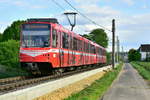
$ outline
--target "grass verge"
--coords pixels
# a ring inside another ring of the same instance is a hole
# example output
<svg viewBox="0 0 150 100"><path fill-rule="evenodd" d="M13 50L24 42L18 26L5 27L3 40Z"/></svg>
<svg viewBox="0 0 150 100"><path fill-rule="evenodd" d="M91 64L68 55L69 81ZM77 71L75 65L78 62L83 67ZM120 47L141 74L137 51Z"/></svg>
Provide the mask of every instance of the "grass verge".
<svg viewBox="0 0 150 100"><path fill-rule="evenodd" d="M145 67L148 67L139 63L141 62L131 62L131 64L138 72L144 79L149 80L150 80L150 70L147 70L149 69Z"/></svg>
<svg viewBox="0 0 150 100"><path fill-rule="evenodd" d="M120 64L113 70L107 73L101 78L98 80L97 80L88 87L77 93L73 94L64 100L97 100L102 97L102 96L110 86L115 78L116 78L121 69L123 64L122 63Z"/></svg>

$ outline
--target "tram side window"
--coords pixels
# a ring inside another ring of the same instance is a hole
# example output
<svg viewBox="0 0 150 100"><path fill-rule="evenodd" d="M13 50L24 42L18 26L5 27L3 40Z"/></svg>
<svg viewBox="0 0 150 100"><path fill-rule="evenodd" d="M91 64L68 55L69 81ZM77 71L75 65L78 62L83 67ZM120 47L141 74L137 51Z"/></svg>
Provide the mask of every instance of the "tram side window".
<svg viewBox="0 0 150 100"><path fill-rule="evenodd" d="M97 55L99 55L99 47L97 47Z"/></svg>
<svg viewBox="0 0 150 100"><path fill-rule="evenodd" d="M88 45L85 41L84 47L86 54L88 51Z"/></svg>
<svg viewBox="0 0 150 100"><path fill-rule="evenodd" d="M85 43L86 47L86 51L88 54L88 47L87 43Z"/></svg>
<svg viewBox="0 0 150 100"><path fill-rule="evenodd" d="M82 41L80 40L78 40L78 51L82 51Z"/></svg>
<svg viewBox="0 0 150 100"><path fill-rule="evenodd" d="M96 54L94 53L96 53L95 47L96 46L92 45L92 53Z"/></svg>
<svg viewBox="0 0 150 100"><path fill-rule="evenodd" d="M57 47L57 33L55 29L53 29L52 34L53 41L52 42L52 47Z"/></svg>
<svg viewBox="0 0 150 100"><path fill-rule="evenodd" d="M69 35L68 34L63 32L62 37L63 48L64 48L68 49L69 47L69 43L68 38L69 40Z"/></svg>
<svg viewBox="0 0 150 100"><path fill-rule="evenodd" d="M97 47L97 51L96 52L98 56L99 51L99 47Z"/></svg>
<svg viewBox="0 0 150 100"><path fill-rule="evenodd" d="M77 51L81 50L80 49L79 40L77 38Z"/></svg>
<svg viewBox="0 0 150 100"><path fill-rule="evenodd" d="M92 53L92 45L90 43L90 53Z"/></svg>
<svg viewBox="0 0 150 100"><path fill-rule="evenodd" d="M104 55L104 51L102 49L102 57Z"/></svg>
<svg viewBox="0 0 150 100"><path fill-rule="evenodd" d="M82 51L82 42L83 41L79 40L80 51Z"/></svg>
<svg viewBox="0 0 150 100"><path fill-rule="evenodd" d="M83 51L83 42L84 41L80 40L80 51Z"/></svg>
<svg viewBox="0 0 150 100"><path fill-rule="evenodd" d="M102 55L102 49L100 47L100 51L99 54Z"/></svg>
<svg viewBox="0 0 150 100"><path fill-rule="evenodd" d="M91 47L90 43L88 43L88 48L90 54L91 52Z"/></svg>
<svg viewBox="0 0 150 100"><path fill-rule="evenodd" d="M96 47L94 45L94 54L96 54Z"/></svg>
<svg viewBox="0 0 150 100"><path fill-rule="evenodd" d="M92 49L91 53L93 53L93 45L91 45L91 51Z"/></svg>
<svg viewBox="0 0 150 100"><path fill-rule="evenodd" d="M71 35L70 38L70 49L73 50L73 39Z"/></svg>
<svg viewBox="0 0 150 100"><path fill-rule="evenodd" d="M95 46L95 54L97 54L98 49L99 48Z"/></svg>
<svg viewBox="0 0 150 100"><path fill-rule="evenodd" d="M87 53L89 53L89 44L87 42Z"/></svg>
<svg viewBox="0 0 150 100"><path fill-rule="evenodd" d="M90 42L88 45L89 49L89 53L91 53L91 49Z"/></svg>
<svg viewBox="0 0 150 100"><path fill-rule="evenodd" d="M101 49L99 47L98 50L99 55L101 55Z"/></svg>
<svg viewBox="0 0 150 100"><path fill-rule="evenodd" d="M104 49L103 51L103 56L107 55L106 54L106 51Z"/></svg>
<svg viewBox="0 0 150 100"><path fill-rule="evenodd" d="M91 43L91 53L93 53L93 45Z"/></svg>
<svg viewBox="0 0 150 100"><path fill-rule="evenodd" d="M86 48L85 43L84 41L84 52L86 52Z"/></svg>
<svg viewBox="0 0 150 100"><path fill-rule="evenodd" d="M77 50L77 40L74 36L73 41L73 50Z"/></svg>

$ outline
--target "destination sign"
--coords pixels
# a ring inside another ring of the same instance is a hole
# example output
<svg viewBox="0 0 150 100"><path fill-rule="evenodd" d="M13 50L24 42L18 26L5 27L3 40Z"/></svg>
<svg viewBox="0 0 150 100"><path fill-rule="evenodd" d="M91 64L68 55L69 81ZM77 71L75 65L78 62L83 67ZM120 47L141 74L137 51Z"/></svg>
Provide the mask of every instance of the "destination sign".
<svg viewBox="0 0 150 100"><path fill-rule="evenodd" d="M49 29L49 25L47 24L24 24L23 27L24 30L48 30Z"/></svg>

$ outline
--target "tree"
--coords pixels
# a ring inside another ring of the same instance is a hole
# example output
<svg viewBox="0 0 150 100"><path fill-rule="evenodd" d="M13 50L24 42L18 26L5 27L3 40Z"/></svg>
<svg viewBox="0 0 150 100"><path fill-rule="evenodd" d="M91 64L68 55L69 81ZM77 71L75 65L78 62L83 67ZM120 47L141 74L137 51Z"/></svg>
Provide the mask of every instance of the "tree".
<svg viewBox="0 0 150 100"><path fill-rule="evenodd" d="M19 21L15 21L10 25L12 26L8 26L4 31L2 40L5 41L10 40L8 39L19 40L20 38L21 24L25 22L26 21L22 21L18 20Z"/></svg>
<svg viewBox="0 0 150 100"><path fill-rule="evenodd" d="M2 42L2 34L0 32L0 42Z"/></svg>
<svg viewBox="0 0 150 100"><path fill-rule="evenodd" d="M97 28L99 29L94 29L91 33L82 35L84 37L95 42L100 45L106 48L108 47L108 37L106 33L103 29L101 29Z"/></svg>
<svg viewBox="0 0 150 100"><path fill-rule="evenodd" d="M82 34L84 35L80 35L90 40L92 40L92 39L91 35L87 34Z"/></svg>
<svg viewBox="0 0 150 100"><path fill-rule="evenodd" d="M141 56L140 52L134 49L130 49L128 53L128 58L129 62L134 61L140 61L141 60Z"/></svg>

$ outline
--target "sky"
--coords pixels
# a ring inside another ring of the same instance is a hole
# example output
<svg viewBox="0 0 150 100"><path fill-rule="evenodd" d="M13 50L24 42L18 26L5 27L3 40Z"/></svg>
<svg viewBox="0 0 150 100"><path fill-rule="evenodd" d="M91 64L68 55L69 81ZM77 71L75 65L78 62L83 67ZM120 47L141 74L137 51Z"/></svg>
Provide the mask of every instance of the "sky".
<svg viewBox="0 0 150 100"><path fill-rule="evenodd" d="M132 48L138 49L141 44L150 44L150 0L68 0L68 3L69 2L83 14L97 23L111 30L111 27L112 19L116 19L116 36L118 36L120 41L120 46L123 46L124 50L127 51ZM75 11L64 1L66 0L55 0L58 3L63 7L61 8L53 2L54 0L4 0L0 0L0 32L2 33L5 29L6 28L11 25L12 22L18 20L25 20L29 18L47 18L52 17L57 18L60 24L69 29L70 29L66 16L63 15L64 12L71 11ZM79 34L86 34L96 28L103 28L93 24L85 18L78 14L77 17L77 23L74 29L75 32ZM105 30L109 38L109 45L108 50L111 51L111 42L112 36L110 31Z"/></svg>

